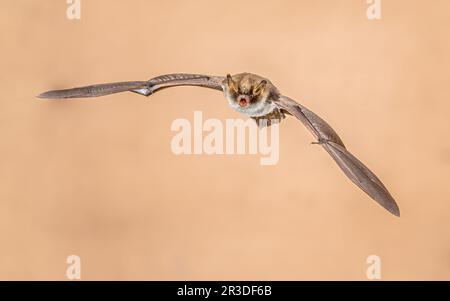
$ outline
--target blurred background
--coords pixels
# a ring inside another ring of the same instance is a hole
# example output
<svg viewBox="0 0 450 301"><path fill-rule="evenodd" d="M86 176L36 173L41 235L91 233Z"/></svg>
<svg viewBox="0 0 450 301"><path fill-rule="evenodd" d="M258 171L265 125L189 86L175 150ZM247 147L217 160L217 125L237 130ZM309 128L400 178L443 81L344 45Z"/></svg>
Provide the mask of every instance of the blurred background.
<svg viewBox="0 0 450 301"><path fill-rule="evenodd" d="M1 79L0 116L0 280L65 280L68 256L74 254L81 257L81 279L89 280L366 280L367 256L380 255L383 280L450 280L450 82L449 0L420 1L416 0L382 1L381 20L368 20L366 0L266 1L113 1L109 0L81 1L81 20L68 20L66 1L9 1L0 2ZM276 166L260 166L259 155L199 156L175 156L171 150L171 123L178 118L193 120L194 110L203 110L203 118L239 118L217 91L188 87L166 90L147 98L129 92L91 100L41 101L34 96L46 90L113 81L144 80L161 74L179 72L224 75L247 71L268 77L282 91L319 114L335 128L350 150L382 179L399 204L403 216L396 219L351 183L323 149L310 143L314 139L297 120L290 118L281 124L280 159Z"/></svg>

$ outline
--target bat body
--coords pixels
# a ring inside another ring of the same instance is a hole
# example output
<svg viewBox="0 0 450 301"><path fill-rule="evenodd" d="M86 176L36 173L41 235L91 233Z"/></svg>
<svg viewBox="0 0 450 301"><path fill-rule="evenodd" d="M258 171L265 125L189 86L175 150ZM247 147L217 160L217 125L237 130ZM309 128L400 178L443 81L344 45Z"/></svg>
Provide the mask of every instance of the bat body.
<svg viewBox="0 0 450 301"><path fill-rule="evenodd" d="M102 84L70 89L49 91L41 94L37 97L47 99L58 99L96 97L116 93L129 91L143 95L149 96L163 89L178 86L195 86L213 89L223 92L231 108L252 118L261 125L260 121L265 120L263 124L269 126L275 122L280 122L286 115L291 115L300 120L303 124L313 135L317 141L330 155L350 180L383 207L396 216L400 216L400 211L394 199L387 189L374 173L348 151L341 139L328 123L310 110L286 96L282 95L274 85L267 79L251 73L243 73L224 77L193 74L172 74L159 76L146 81L136 81Z"/></svg>

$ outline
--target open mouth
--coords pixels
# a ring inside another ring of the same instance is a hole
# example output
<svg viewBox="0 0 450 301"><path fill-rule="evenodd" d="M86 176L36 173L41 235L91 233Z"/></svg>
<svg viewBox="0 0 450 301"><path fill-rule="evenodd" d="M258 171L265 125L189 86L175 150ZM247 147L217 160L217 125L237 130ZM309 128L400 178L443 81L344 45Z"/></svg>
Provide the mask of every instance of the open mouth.
<svg viewBox="0 0 450 301"><path fill-rule="evenodd" d="M244 107L248 106L249 102L249 100L247 98L243 97L239 97L238 99L238 103L240 107Z"/></svg>

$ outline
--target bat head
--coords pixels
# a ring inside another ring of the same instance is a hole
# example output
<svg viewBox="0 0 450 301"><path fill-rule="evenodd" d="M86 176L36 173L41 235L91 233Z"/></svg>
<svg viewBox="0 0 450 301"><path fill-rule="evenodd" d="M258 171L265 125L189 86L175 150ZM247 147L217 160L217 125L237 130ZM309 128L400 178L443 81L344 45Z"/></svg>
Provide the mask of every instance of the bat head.
<svg viewBox="0 0 450 301"><path fill-rule="evenodd" d="M247 73L243 73L232 76L228 74L225 83L225 95L228 100L230 105L236 110L251 116L259 115L261 112L265 110L270 102L269 99L274 90L276 90L268 80L256 75Z"/></svg>

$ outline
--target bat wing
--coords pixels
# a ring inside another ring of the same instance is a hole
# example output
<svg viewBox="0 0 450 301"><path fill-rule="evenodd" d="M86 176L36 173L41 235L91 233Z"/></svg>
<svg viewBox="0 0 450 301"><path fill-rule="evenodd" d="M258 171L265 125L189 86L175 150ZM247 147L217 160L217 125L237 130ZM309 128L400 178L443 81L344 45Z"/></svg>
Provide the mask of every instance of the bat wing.
<svg viewBox="0 0 450 301"><path fill-rule="evenodd" d="M146 96L148 96L160 90L171 87L180 86L198 86L223 91L225 77L211 76L195 74L169 74L153 78L147 81L134 81L100 84L69 89L48 91L36 96L40 98L51 99L82 98L95 97L107 95L126 91L133 92Z"/></svg>
<svg viewBox="0 0 450 301"><path fill-rule="evenodd" d="M293 100L285 96L281 96L273 102L281 109L285 110L300 120L313 135L322 146L331 156L349 179L378 203L387 210L396 216L400 216L399 208L394 199L384 185L375 174L347 150L340 138L330 125L317 115L305 107L299 104Z"/></svg>

